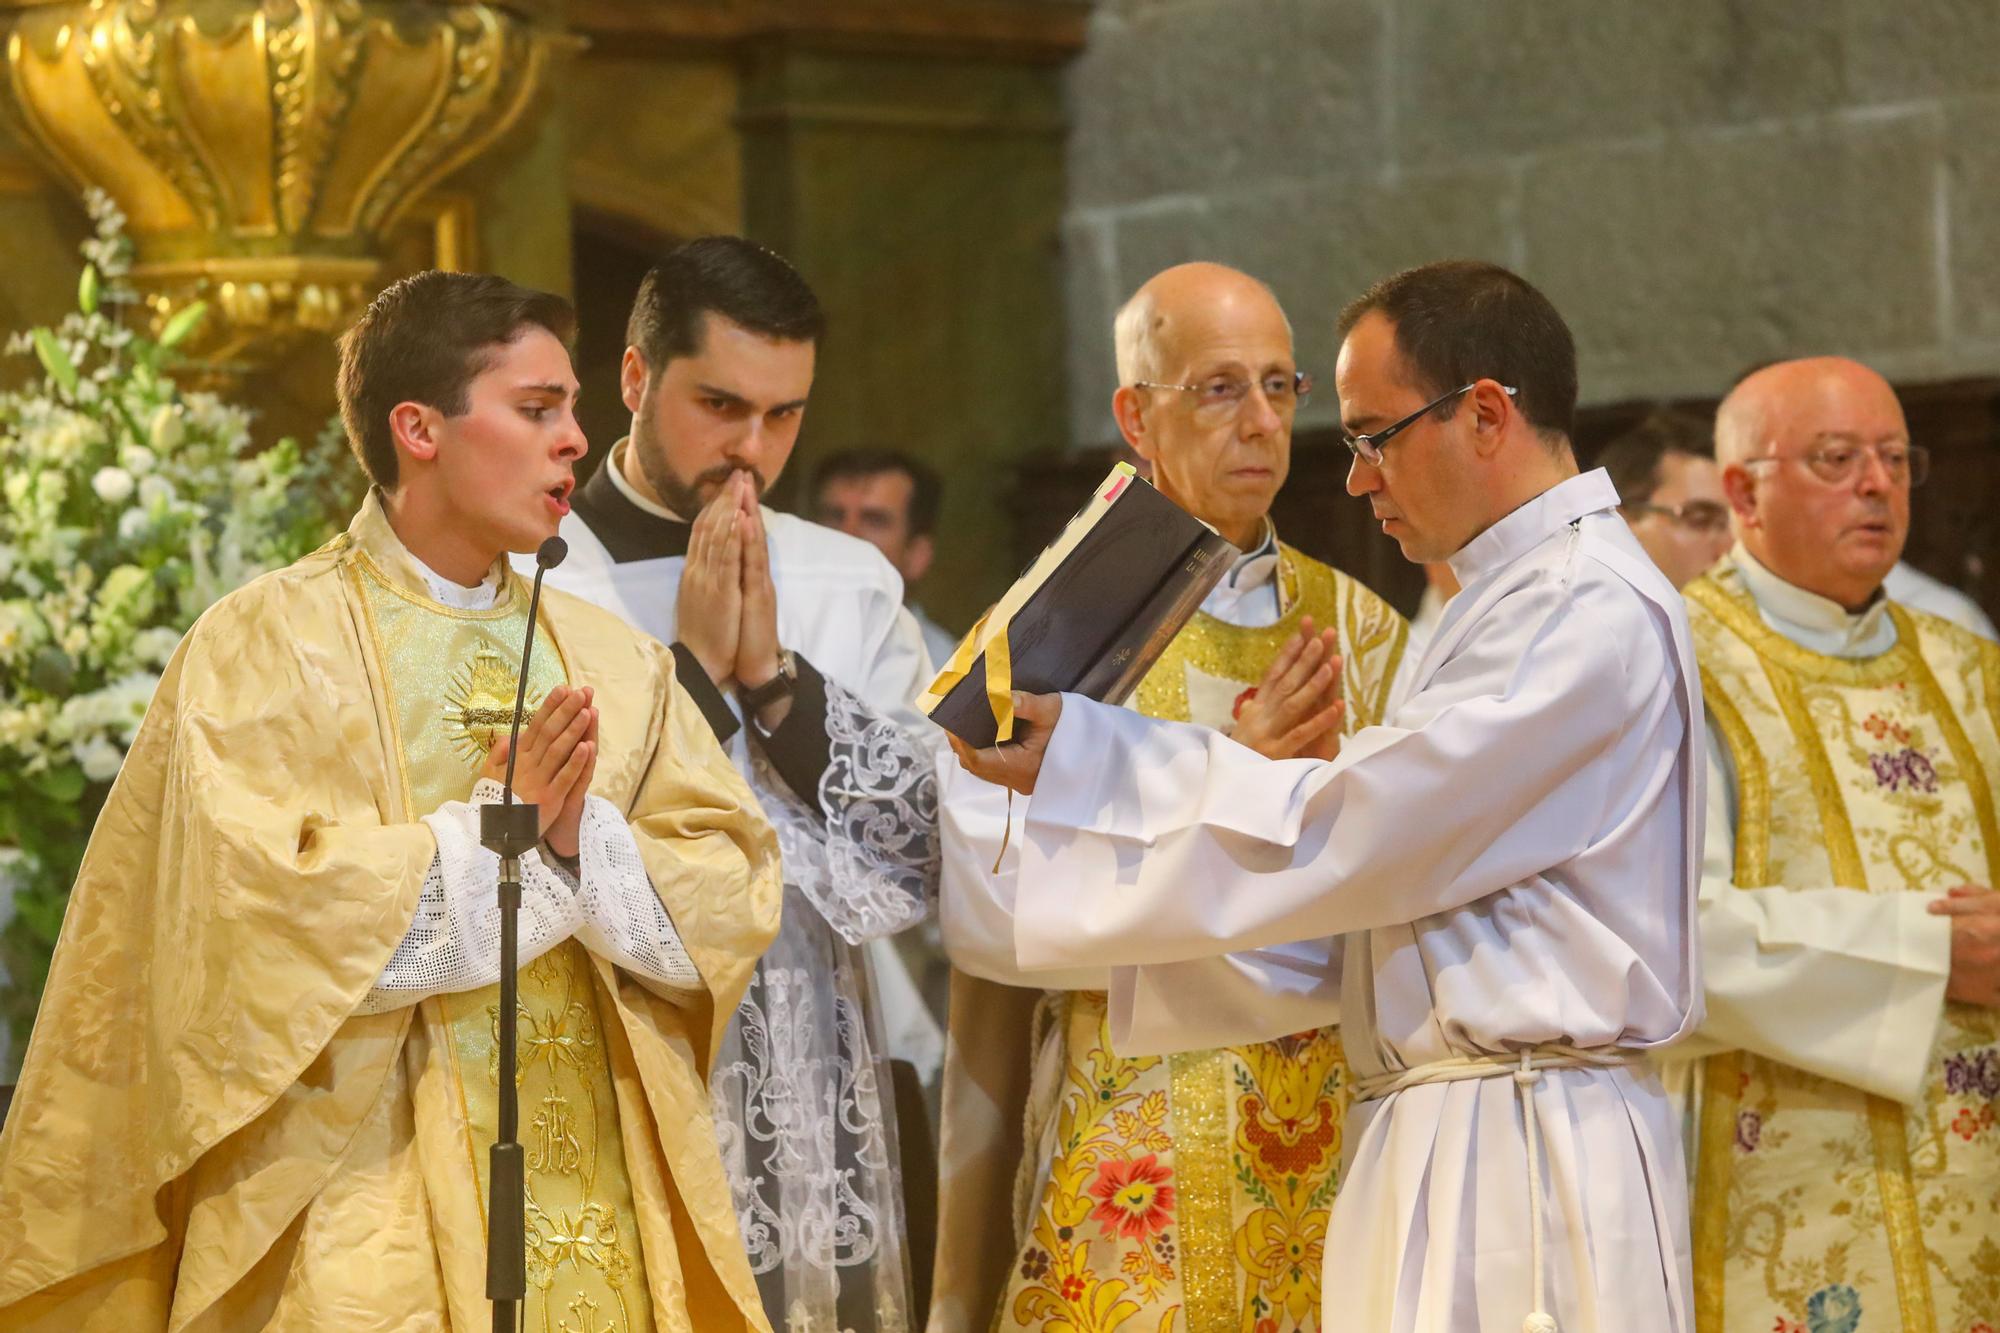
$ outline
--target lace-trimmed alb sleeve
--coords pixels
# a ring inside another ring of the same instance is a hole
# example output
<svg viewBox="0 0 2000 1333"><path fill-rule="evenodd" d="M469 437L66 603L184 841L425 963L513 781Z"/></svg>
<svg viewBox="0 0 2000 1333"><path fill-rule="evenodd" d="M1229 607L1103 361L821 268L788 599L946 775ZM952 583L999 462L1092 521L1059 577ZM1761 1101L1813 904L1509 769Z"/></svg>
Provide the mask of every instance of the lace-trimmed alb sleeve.
<svg viewBox="0 0 2000 1333"><path fill-rule="evenodd" d="M483 779L474 790L472 803L449 801L424 819L437 839L437 850L424 883L413 922L357 1012L377 1013L414 1004L430 995L471 990L497 982L500 975L499 942L498 857L478 843L479 806L501 797L501 785ZM521 858L522 904L519 920L519 960L523 967L576 932L582 917L574 895L533 850Z"/></svg>
<svg viewBox="0 0 2000 1333"><path fill-rule="evenodd" d="M893 934L924 919L935 899L939 865L936 780L932 757L900 726L836 683L802 669L802 689L786 725L769 738L754 728L763 752L753 754L752 779L778 837L787 882L798 887L842 937L853 944ZM812 725L816 762L809 769L775 752L786 731ZM807 775L814 776L810 806L797 794Z"/></svg>
<svg viewBox="0 0 2000 1333"><path fill-rule="evenodd" d="M705 986L649 876L628 824L612 804L593 795L586 800L579 837L577 899L582 914L577 936L589 950L633 974L646 987L668 999L683 1000L703 993Z"/></svg>

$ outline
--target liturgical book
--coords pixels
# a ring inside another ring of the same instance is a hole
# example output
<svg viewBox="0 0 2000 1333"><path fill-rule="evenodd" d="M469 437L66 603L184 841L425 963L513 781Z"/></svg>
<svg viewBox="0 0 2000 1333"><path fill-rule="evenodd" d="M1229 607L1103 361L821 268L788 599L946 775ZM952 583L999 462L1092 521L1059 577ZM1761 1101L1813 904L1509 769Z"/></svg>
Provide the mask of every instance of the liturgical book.
<svg viewBox="0 0 2000 1333"><path fill-rule="evenodd" d="M976 748L1012 738L1012 691L1075 693L1113 704L1122 702L1222 578L1238 551L1226 539L1161 494L1128 464L1120 463L1096 489L1090 501L965 638L918 704L938 724Z"/></svg>

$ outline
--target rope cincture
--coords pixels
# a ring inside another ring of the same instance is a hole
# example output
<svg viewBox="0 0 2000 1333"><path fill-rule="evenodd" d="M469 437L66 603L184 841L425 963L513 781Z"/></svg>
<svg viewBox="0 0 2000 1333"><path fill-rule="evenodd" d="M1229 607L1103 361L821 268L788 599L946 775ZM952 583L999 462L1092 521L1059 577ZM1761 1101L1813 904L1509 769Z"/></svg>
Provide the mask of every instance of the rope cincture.
<svg viewBox="0 0 2000 1333"><path fill-rule="evenodd" d="M1547 1311L1544 1268L1545 1238L1541 1177L1542 1137L1533 1093L1545 1069L1610 1069L1626 1066L1637 1061L1640 1053L1620 1048L1586 1049L1563 1044L1552 1044L1521 1049L1515 1062L1484 1056L1458 1056L1355 1080L1354 1101L1374 1101L1415 1086L1510 1076L1522 1106L1528 1172L1531 1218L1532 1308L1523 1321L1523 1333L1559 1333L1557 1322Z"/></svg>

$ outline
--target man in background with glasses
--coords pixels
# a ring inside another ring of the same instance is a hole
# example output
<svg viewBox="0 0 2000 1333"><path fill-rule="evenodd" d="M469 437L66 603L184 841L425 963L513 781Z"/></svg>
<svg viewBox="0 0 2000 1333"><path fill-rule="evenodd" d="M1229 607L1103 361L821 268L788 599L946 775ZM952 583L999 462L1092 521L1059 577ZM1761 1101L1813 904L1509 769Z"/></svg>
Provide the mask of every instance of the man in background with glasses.
<svg viewBox="0 0 2000 1333"><path fill-rule="evenodd" d="M1619 492L1621 510L1641 546L1676 587L1682 587L1714 564L1731 546L1730 509L1713 456L1708 423L1684 413L1658 410L1604 447L1597 460Z"/></svg>
<svg viewBox="0 0 2000 1333"><path fill-rule="evenodd" d="M1974 1328L2000 1320L1994 1279L2000 1210L2000 900L2000 824L1993 798L2000 785L2000 648L1945 620L1894 603L1882 589L1905 544L1911 495L1929 467L1890 385L1871 369L1838 357L1781 362L1750 374L1721 403L1715 444L1739 542L1724 560L1686 589L1711 727L1708 827L1699 904L1707 1017L1695 1041L1674 1052L1668 1074L1692 1094L1695 1283L1703 1330Z"/></svg>
<svg viewBox="0 0 2000 1333"><path fill-rule="evenodd" d="M1325 1019L1271 1032L1272 1041L1158 1057L1130 1057L1107 1028L1107 966L1023 974L1013 955L1019 831L1006 851L1007 793L948 764L940 765L943 933L960 973L953 992L954 1063L947 1077L943 1227L931 1333L962 1329L1040 1331L1077 1309L1117 1309L1129 1328L1246 1329L1265 1321L1305 1333L1319 1328L1321 1246L1338 1178L1349 1078L1336 1027ZM1294 422L1312 379L1295 364L1291 325L1268 286L1231 268L1198 262L1168 269L1145 283L1120 312L1113 328L1120 383L1110 404L1121 432L1165 495L1220 531L1239 549L1232 567L1136 690L1130 706L1151 716L1194 722L1274 757L1331 753L1343 715L1350 728L1380 719L1406 643L1403 618L1365 586L1280 541L1268 513L1288 472ZM994 1221L1011 1215L1021 1204L1011 1245Z"/></svg>
<svg viewBox="0 0 2000 1333"><path fill-rule="evenodd" d="M1523 279L1492 264L1449 260L1386 278L1343 311L1335 382L1353 465L1347 482L1413 562L1448 559L1462 586L1414 668L1397 684L1384 725L1360 728L1331 762L1269 761L1213 735L1067 696L1017 695L1018 742L958 756L975 771L1033 795L1023 820L1013 947L1022 967L1112 966L1108 1032L1127 1055L1266 1038L1339 1017L1354 1095L1344 1129L1348 1159L1323 1240L1323 1326L1394 1333L1517 1328L1533 1333L1681 1333L1692 1328L1686 1195L1678 1117L1644 1055L1693 1031L1701 1002L1694 947L1704 769L1701 705L1682 599L1635 542L1602 471L1579 475L1569 441L1578 390L1574 341L1554 306Z"/></svg>

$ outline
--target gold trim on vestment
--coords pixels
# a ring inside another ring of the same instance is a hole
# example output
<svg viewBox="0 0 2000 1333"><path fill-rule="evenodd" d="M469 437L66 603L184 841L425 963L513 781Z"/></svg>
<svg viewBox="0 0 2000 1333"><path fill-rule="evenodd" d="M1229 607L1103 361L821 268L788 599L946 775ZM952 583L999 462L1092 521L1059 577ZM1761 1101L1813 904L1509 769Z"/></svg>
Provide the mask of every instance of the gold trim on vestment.
<svg viewBox="0 0 2000 1333"><path fill-rule="evenodd" d="M1915 682L1974 796L1990 865L1996 854L1994 815L1985 778L1955 714L1919 651L1916 627L1900 606L1887 608L1898 635L1893 647L1868 659L1835 658L1807 650L1766 625L1747 594L1733 595L1712 574L1687 587L1686 597L1744 642L1758 660L1805 770L1835 886L1869 892L1868 875L1845 799L1801 684L1802 679L1851 686L1879 686L1899 681ZM1698 1333L1723 1333L1730 1186L1742 1083L1741 1053L1732 1051L1707 1060L1696 1188L1694 1257ZM1902 1329L1909 1333L1936 1333L1937 1327L1909 1152L1905 1109L1888 1099L1866 1094L1867 1122ZM1738 772L1736 884L1744 888L1764 887L1769 877L1770 787L1764 760L1740 714L1705 668L1702 675L1706 706L1722 730Z"/></svg>
<svg viewBox="0 0 2000 1333"><path fill-rule="evenodd" d="M1169 1059L1176 1159L1180 1183L1176 1201L1181 1220L1184 1309L1186 1333L1233 1333L1237 1330L1234 1247L1188 1243L1188 1238L1233 1236L1235 1229L1231 1199L1231 1141L1225 1052L1213 1050L1174 1055Z"/></svg>

